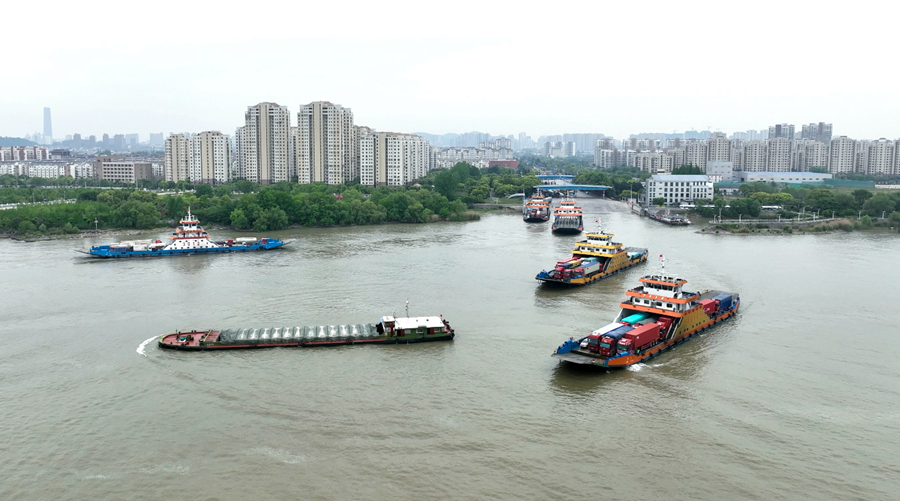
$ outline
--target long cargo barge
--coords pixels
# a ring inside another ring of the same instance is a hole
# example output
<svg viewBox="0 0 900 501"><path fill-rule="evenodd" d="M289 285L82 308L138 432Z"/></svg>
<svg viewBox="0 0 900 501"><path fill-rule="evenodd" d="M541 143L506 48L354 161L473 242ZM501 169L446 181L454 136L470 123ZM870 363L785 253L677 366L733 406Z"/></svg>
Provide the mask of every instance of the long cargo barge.
<svg viewBox="0 0 900 501"><path fill-rule="evenodd" d="M384 316L375 324L326 325L297 327L193 330L162 335L158 339L159 348L192 351L286 347L311 347L356 344L403 344L423 342L452 340L456 333L442 316L414 317L402 317Z"/></svg>
<svg viewBox="0 0 900 501"><path fill-rule="evenodd" d="M130 241L104 245L92 246L89 251L78 251L97 258L139 258L169 256L205 254L217 254L239 252L269 250L281 247L291 242L275 238L266 238L244 237L219 241L212 241L209 234L200 226L198 218L192 215L189 207L186 217L179 221L179 225L169 238L169 242L165 243L158 239L154 241Z"/></svg>
<svg viewBox="0 0 900 501"><path fill-rule="evenodd" d="M557 262L553 269L541 271L535 278L541 282L571 286L584 285L595 282L647 261L648 252L647 248L629 247L624 247L622 243L613 241L614 234L608 233L600 227L597 231L585 234L586 240L577 242L571 258Z"/></svg>
<svg viewBox="0 0 900 501"><path fill-rule="evenodd" d="M740 304L740 297L737 293L714 290L703 292L689 292L682 290L686 280L672 275L656 274L640 278L641 285L626 291L626 299L620 304L621 310L614 321L577 340L572 336L551 354L563 362L609 368L623 368L652 359L675 346L736 315Z"/></svg>

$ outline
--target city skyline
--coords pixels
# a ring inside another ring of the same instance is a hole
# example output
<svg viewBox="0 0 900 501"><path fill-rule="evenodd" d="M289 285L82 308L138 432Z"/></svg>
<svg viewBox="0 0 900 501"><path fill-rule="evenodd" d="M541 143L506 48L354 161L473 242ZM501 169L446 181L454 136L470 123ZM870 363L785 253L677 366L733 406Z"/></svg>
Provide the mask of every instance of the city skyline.
<svg viewBox="0 0 900 501"><path fill-rule="evenodd" d="M40 109L52 108L55 136L129 132L230 131L243 124L238 110L253 102L279 102L296 114L301 104L321 100L351 104L358 123L377 124L380 130L446 132L485 131L502 136L526 131L532 137L569 132L597 132L620 138L633 133L712 129L728 133L779 123L803 124L812 119L840 125L835 134L868 139L900 137L895 118L900 112L900 97L893 91L890 78L862 77L852 68L889 68L882 61L891 43L893 5L879 5L877 17L864 5L848 11L769 2L740 7L689 1L674 9L660 1L635 6L573 3L564 23L548 17L541 5L462 1L423 17L416 3L394 1L389 8L372 9L368 4L262 6L285 19L339 19L340 31L324 23L304 23L302 30L246 30L246 14L239 9L209 10L199 6L177 4L178 16L171 16L164 2L124 21L129 12L113 8L85 9L76 4L50 2L41 14L41 36L30 23L11 23L7 31L9 40L27 40L28 65L21 65L0 94L0 135L17 137L42 129ZM819 38L827 31L827 46L795 58L787 45L785 57L765 60L759 71L748 71L753 41L770 32L799 41ZM663 77L647 78L637 65L625 76L620 68L634 61L684 67L692 56L704 60L701 71L666 71ZM23 4L15 4L7 14L10 19L25 19L34 14ZM188 50L192 57L166 57L180 50ZM847 60L846 71L832 64ZM229 54L227 62L212 54Z"/></svg>

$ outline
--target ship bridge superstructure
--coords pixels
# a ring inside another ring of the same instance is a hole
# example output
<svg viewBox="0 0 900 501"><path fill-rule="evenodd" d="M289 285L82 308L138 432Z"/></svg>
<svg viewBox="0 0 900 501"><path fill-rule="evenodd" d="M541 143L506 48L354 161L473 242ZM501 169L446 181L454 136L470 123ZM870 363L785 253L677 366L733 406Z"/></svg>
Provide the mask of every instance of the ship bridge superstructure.
<svg viewBox="0 0 900 501"><path fill-rule="evenodd" d="M572 255L606 257L610 258L624 251L623 244L613 240L614 234L609 233L600 227L594 232L585 233L586 240L577 242Z"/></svg>
<svg viewBox="0 0 900 501"><path fill-rule="evenodd" d="M200 225L198 218L192 214L188 206L188 211L186 216L179 220L179 225L173 234L169 237L171 241L165 248L175 250L188 249L209 248L218 247L215 243L211 242L209 234Z"/></svg>
<svg viewBox="0 0 900 501"><path fill-rule="evenodd" d="M640 279L641 285L626 291L626 301L621 303L622 308L677 317L682 316L697 305L696 301L700 300L700 295L695 292L684 291L683 286L688 281L679 277L663 273L646 275Z"/></svg>

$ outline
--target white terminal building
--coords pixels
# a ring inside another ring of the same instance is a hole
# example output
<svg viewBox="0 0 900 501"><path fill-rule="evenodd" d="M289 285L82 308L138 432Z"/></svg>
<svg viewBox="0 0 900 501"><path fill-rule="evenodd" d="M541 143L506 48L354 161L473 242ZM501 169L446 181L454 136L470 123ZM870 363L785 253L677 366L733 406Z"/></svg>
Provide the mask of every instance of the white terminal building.
<svg viewBox="0 0 900 501"><path fill-rule="evenodd" d="M713 182L705 175L653 175L644 182L645 191L648 203L657 198L665 198L667 204L674 204L692 201L698 199L713 199Z"/></svg>

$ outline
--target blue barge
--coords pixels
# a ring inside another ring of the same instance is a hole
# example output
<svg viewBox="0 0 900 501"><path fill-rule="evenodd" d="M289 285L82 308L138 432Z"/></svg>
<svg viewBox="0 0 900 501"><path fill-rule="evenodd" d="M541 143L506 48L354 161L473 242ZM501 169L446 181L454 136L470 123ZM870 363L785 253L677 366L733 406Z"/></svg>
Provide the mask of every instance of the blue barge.
<svg viewBox="0 0 900 501"><path fill-rule="evenodd" d="M245 237L217 242L211 240L209 234L200 226L199 221L189 210L187 216L179 221L179 225L169 238L170 242L154 241L131 241L95 246L85 253L93 257L102 258L127 258L228 253L269 250L282 247L290 242L275 238L265 238Z"/></svg>

